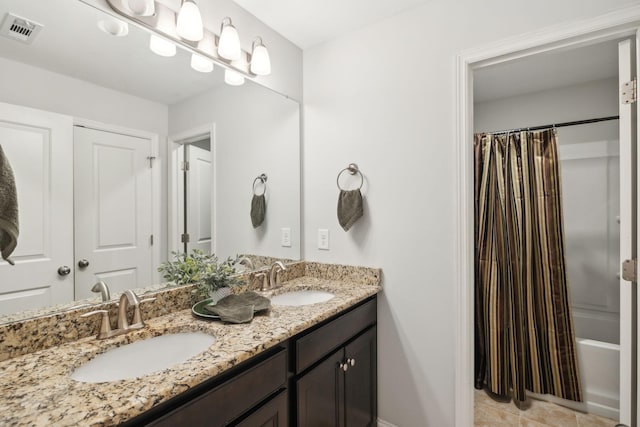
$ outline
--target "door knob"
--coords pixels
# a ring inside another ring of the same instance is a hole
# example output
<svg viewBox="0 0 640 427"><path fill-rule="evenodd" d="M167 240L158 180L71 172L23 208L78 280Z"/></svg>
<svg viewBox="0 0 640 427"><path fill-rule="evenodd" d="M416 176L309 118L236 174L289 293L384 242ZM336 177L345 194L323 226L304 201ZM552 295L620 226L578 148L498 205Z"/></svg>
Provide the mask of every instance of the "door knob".
<svg viewBox="0 0 640 427"><path fill-rule="evenodd" d="M89 266L89 261L85 259L80 259L82 260L78 261L78 267L81 268L85 268Z"/></svg>
<svg viewBox="0 0 640 427"><path fill-rule="evenodd" d="M65 276L69 274L70 274L71 270L68 266L60 266L57 271L60 276Z"/></svg>
<svg viewBox="0 0 640 427"><path fill-rule="evenodd" d="M351 358L349 358L348 360L347 358L347 362L350 366L354 367L356 363L355 359Z"/></svg>
<svg viewBox="0 0 640 427"><path fill-rule="evenodd" d="M344 370L342 371L347 372L348 368L348 364L346 363L339 363L339 369Z"/></svg>

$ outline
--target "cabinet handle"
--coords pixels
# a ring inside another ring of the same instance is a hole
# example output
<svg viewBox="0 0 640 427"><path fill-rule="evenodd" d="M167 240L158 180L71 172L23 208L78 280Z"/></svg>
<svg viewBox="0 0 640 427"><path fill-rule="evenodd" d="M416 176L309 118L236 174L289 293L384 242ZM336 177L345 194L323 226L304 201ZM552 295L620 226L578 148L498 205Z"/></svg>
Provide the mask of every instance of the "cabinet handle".
<svg viewBox="0 0 640 427"><path fill-rule="evenodd" d="M354 358L349 358L348 360L347 358L347 362L351 367L355 366L356 362Z"/></svg>
<svg viewBox="0 0 640 427"><path fill-rule="evenodd" d="M347 372L349 366L348 363L339 363L339 369L344 370L342 371Z"/></svg>

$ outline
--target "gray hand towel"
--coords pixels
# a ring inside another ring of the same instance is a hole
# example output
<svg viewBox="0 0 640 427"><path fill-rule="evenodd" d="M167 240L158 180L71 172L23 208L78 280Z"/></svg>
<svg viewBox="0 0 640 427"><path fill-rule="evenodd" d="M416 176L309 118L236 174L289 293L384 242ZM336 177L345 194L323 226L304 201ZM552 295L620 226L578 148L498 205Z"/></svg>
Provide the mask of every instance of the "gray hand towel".
<svg viewBox="0 0 640 427"><path fill-rule="evenodd" d="M254 194L252 199L251 206L251 212L250 214L253 227L256 228L260 226L263 222L265 218L266 212L266 202L264 194L258 195Z"/></svg>
<svg viewBox="0 0 640 427"><path fill-rule="evenodd" d="M8 160L0 145L0 251L2 258L12 265L15 263L9 257L16 247L19 233L19 224L17 194L14 175Z"/></svg>
<svg viewBox="0 0 640 427"><path fill-rule="evenodd" d="M338 219L339 223L344 230L348 231L359 218L363 216L363 202L362 195L359 189L353 190L341 190L339 196L337 210Z"/></svg>

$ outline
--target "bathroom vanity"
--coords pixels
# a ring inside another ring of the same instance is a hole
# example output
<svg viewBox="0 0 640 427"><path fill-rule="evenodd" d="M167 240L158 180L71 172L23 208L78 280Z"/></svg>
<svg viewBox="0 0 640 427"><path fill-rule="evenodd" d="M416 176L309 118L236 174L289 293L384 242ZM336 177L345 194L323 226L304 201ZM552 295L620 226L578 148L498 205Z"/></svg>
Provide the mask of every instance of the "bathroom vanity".
<svg viewBox="0 0 640 427"><path fill-rule="evenodd" d="M0 389L0 424L17 425L83 425L174 426L179 425L300 426L323 425L353 426L372 425L377 416L376 397L376 328L377 294L380 290L380 270L300 262L298 277L287 279L283 287L271 294L304 289L322 290L336 295L331 300L316 304L289 307L274 305L267 315L256 316L251 323L234 325L196 319L187 308L148 319L145 329L99 341L93 336L41 349L0 362L0 375L3 379ZM84 383L71 380L70 373L99 354L129 343L165 334L197 331L212 335L217 340L207 350L184 362L158 372L136 378L100 383ZM7 330L1 347L15 341L18 333L30 334L28 325ZM92 335L97 331L97 319L83 319L82 322L92 322Z"/></svg>

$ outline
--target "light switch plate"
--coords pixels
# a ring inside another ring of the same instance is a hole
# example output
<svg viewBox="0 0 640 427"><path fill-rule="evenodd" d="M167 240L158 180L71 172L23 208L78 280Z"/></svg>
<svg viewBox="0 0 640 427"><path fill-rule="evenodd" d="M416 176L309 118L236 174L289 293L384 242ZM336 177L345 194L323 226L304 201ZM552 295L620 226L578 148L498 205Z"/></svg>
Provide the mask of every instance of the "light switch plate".
<svg viewBox="0 0 640 427"><path fill-rule="evenodd" d="M291 229L287 227L281 229L281 246L284 247L291 247Z"/></svg>
<svg viewBox="0 0 640 427"><path fill-rule="evenodd" d="M318 229L318 249L325 250L329 250L329 230L327 229Z"/></svg>

